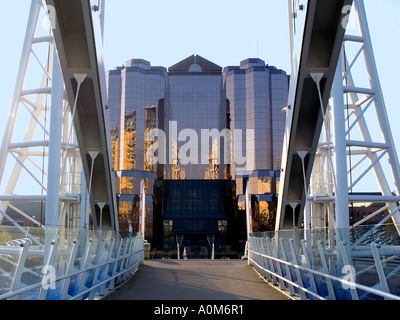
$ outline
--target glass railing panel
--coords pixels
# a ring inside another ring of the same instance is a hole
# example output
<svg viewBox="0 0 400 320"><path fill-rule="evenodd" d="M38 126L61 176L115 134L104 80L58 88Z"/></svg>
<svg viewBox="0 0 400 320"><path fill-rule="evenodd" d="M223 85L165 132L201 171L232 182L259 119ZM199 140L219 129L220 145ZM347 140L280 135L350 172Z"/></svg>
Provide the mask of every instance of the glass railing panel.
<svg viewBox="0 0 400 320"><path fill-rule="evenodd" d="M72 296L78 293L81 282L82 274L56 281L55 280L66 275L84 270L90 265L97 265L116 258L118 254L125 253L129 243L117 232L111 230L95 231L86 229L42 228L28 228L24 230L13 227L0 227L0 298L5 295L7 299L22 300L51 299L55 300L61 298L66 283L68 283L67 293ZM101 265L96 271L90 270L85 274L86 280L85 284L89 289L96 279L100 281L111 274L112 269L105 273L106 267ZM133 250L143 249L143 238L131 242ZM17 291L22 293L14 296L6 295L11 293ZM120 240L123 244L122 251L118 251ZM23 255L24 243L29 243ZM44 288L51 289L46 291L40 290ZM139 236L138 233L132 236Z"/></svg>
<svg viewBox="0 0 400 320"><path fill-rule="evenodd" d="M276 232L265 232L252 234L253 239L260 239L256 241L250 241L250 248L264 254L268 253L267 247L259 244L263 241L270 244L269 251L273 257L293 263L297 261L299 266L309 268L315 271L314 278L319 296L328 297L334 296L338 299L352 299L358 296L359 299L381 299L385 295L381 293L389 293L395 296L400 296L400 237L398 232L399 228L392 225L382 225L380 226L362 226L352 229L339 229L291 230L283 230ZM352 292L345 281L359 285L356 290ZM311 282L310 272L302 272L307 283ZM292 279L297 278L292 267ZM320 272L330 276L331 280L327 277L316 272ZM378 290L368 290L364 287Z"/></svg>

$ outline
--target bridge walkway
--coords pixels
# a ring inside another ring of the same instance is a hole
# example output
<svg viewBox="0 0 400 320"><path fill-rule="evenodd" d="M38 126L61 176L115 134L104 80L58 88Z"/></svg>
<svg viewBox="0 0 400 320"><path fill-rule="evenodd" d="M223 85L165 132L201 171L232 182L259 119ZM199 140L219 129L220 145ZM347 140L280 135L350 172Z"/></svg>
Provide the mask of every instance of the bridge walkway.
<svg viewBox="0 0 400 320"><path fill-rule="evenodd" d="M247 261L243 260L145 260L144 264L130 280L110 294L103 298L103 300L289 300L290 298L268 284L249 266Z"/></svg>

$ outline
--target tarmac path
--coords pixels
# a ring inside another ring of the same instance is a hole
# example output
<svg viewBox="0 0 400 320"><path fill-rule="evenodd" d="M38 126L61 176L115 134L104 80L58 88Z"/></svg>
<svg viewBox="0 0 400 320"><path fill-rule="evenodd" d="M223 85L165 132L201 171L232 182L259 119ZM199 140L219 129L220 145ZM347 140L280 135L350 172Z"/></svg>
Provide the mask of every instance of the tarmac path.
<svg viewBox="0 0 400 320"><path fill-rule="evenodd" d="M144 265L124 284L103 298L103 300L290 300L290 298L264 281L248 264L247 260L169 260L145 260Z"/></svg>

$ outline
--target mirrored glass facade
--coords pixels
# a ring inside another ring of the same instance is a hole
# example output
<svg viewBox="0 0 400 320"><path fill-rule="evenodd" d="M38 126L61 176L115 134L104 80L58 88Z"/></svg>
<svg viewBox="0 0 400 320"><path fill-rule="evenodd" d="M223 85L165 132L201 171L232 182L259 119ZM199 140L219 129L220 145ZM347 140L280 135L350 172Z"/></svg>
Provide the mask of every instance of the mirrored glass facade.
<svg viewBox="0 0 400 320"><path fill-rule="evenodd" d="M253 230L268 230L272 228L276 213L276 204L280 173L285 121L285 115L282 109L287 106L288 92L288 77L285 71L266 65L262 59L248 59L241 62L239 66L231 66L224 69L224 80L226 95L230 105L230 111L232 120L231 128L244 131L250 129L255 131L253 135L233 136L233 157L243 157L247 160L244 165L240 159L234 159L231 170L235 173L236 183L236 193L238 201L238 210L243 212L245 208L245 189L248 181L252 195L253 225ZM240 146L241 150L234 150Z"/></svg>
<svg viewBox="0 0 400 320"><path fill-rule="evenodd" d="M266 66L264 61L260 59L248 59L241 62L240 66L226 67L224 71L226 94L230 104L230 111L232 119L231 129L242 130L255 130L252 136L243 134L239 136L233 135L233 148L241 147L241 151L234 149L233 156L246 156L247 166L242 165L240 159L233 159L234 172L236 176L248 175L248 172L267 170L280 171L281 159L285 121L285 115L282 109L287 106L288 88L288 77L285 71L270 66Z"/></svg>
<svg viewBox="0 0 400 320"><path fill-rule="evenodd" d="M125 65L107 72L106 77L108 92L108 107L110 111L110 121L112 145L113 165L119 202L119 220L120 230L128 232L130 225L137 233L139 224L139 205L140 183L143 181L147 196L146 211L146 237L151 239L153 232L153 209L152 198L156 169L155 165L148 163L145 155L150 143L145 141L145 135L151 130L157 127L157 110L160 100L164 98L167 69L162 67L152 67L149 61L138 59L128 60Z"/></svg>
<svg viewBox="0 0 400 320"><path fill-rule="evenodd" d="M194 55L169 68L165 105L165 125L170 150L169 165L165 166L164 179L182 179L193 180L214 179L228 179L227 159L224 159L225 150L229 151L230 145L229 137L224 137L223 135L227 120L227 104L223 85L222 68L199 56ZM178 168L183 173L179 176L175 173Z"/></svg>
<svg viewBox="0 0 400 320"><path fill-rule="evenodd" d="M112 149L119 204L120 228L125 229L132 225L134 231L138 228L139 188L142 180L146 190L146 238L156 247L166 250L176 246L176 239L184 237L195 244L204 243L212 236L221 250L234 246L243 233L244 196L246 183L250 182L254 215L254 226L259 230L267 230L274 218L279 178L285 119L283 108L287 106L288 76L284 71L268 65L260 59L246 59L237 66L221 67L198 55L193 55L168 68L151 66L150 62L140 59L130 60L123 66L107 72L108 96L112 137ZM214 184L207 185L211 180L221 184L222 188ZM217 214L211 214L217 204Z"/></svg>

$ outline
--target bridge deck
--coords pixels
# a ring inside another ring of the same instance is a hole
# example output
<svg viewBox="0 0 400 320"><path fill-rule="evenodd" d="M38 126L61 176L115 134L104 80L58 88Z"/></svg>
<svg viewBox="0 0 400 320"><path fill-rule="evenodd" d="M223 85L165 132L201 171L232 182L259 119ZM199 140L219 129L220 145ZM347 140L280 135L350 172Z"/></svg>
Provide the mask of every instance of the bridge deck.
<svg viewBox="0 0 400 320"><path fill-rule="evenodd" d="M104 297L104 300L287 300L290 298L268 284L243 260L146 260L145 263L129 281L115 291Z"/></svg>

